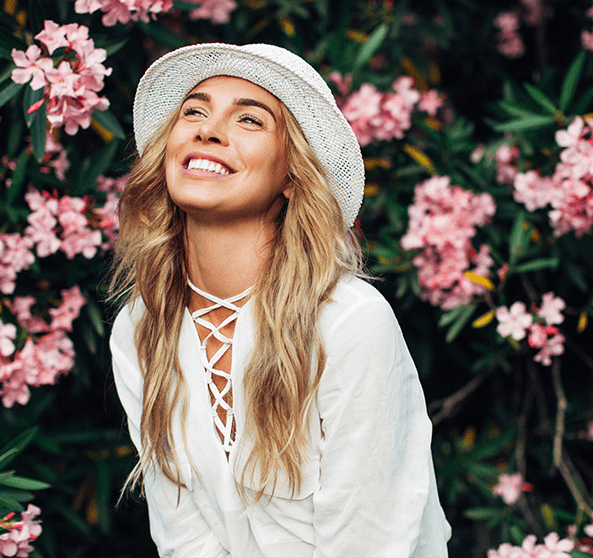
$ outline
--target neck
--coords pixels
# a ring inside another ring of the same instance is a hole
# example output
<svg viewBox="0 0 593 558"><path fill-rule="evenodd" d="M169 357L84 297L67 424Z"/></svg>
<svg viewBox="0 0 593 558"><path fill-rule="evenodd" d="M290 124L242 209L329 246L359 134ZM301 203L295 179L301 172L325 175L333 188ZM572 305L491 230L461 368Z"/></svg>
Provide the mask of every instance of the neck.
<svg viewBox="0 0 593 558"><path fill-rule="evenodd" d="M227 223L209 223L197 222L188 217L186 233L186 247L190 280L200 289L220 298L229 298L242 292L256 283L268 254L274 227L269 223L255 223L251 221Z"/></svg>

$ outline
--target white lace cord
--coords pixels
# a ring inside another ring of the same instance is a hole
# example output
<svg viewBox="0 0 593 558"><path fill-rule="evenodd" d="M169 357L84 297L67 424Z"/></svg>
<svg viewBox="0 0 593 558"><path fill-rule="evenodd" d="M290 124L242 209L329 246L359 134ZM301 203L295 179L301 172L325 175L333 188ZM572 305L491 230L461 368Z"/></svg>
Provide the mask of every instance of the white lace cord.
<svg viewBox="0 0 593 558"><path fill-rule="evenodd" d="M201 341L200 350L200 358L207 375L207 383L214 400L212 404L212 414L215 426L221 434L223 448L228 454L234 441L232 437L233 427L235 420L233 409L224 398L231 390L231 374L218 369L214 366L232 345L233 340L222 334L220 330L235 320L236 320L242 308L233 304L249 295L252 289L251 287L239 295L225 299L221 299L197 288L188 278L188 283L191 289L213 303L213 305L196 311L192 313L192 319L197 323L211 332ZM217 326L201 317L222 306L234 312ZM209 361L207 354L207 342L213 336L223 344ZM218 389L213 379L213 373L227 381L222 390ZM219 412L219 407L226 411L226 422L222 421Z"/></svg>

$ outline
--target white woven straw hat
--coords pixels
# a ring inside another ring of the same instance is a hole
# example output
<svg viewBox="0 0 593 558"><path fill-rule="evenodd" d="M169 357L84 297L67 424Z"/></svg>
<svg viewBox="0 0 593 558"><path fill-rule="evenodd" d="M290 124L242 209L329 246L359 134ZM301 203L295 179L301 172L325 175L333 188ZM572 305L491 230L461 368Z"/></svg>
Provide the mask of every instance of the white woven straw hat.
<svg viewBox="0 0 593 558"><path fill-rule="evenodd" d="M362 203L364 188L364 167L359 145L350 126L338 108L330 89L316 70L300 57L283 48L265 44L256 44L241 46L213 43L187 46L166 54L151 65L139 82L134 104L134 131L138 153L142 154L149 140L173 111L179 110L180 104L194 87L203 80L216 76L228 76L242 78L262 87L282 101L300 124L306 138L325 170L327 178L340 207L346 226L352 226Z"/></svg>

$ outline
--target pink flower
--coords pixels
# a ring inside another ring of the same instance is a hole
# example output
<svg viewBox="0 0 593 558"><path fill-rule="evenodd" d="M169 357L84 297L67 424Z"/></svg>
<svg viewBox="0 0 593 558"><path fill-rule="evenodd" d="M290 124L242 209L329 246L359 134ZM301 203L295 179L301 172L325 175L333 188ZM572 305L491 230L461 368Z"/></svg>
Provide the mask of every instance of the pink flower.
<svg viewBox="0 0 593 558"><path fill-rule="evenodd" d="M501 184L512 184L517 173L517 169L516 167L520 154L518 147L514 146L502 145L496 150L495 157L497 173L496 174L496 180Z"/></svg>
<svg viewBox="0 0 593 558"><path fill-rule="evenodd" d="M526 337L526 332L533 320L531 314L527 313L525 303L518 301L511 306L509 310L506 306L502 306L496 309L495 315L499 323L497 327L497 331L502 337L506 337L510 336L514 339L518 341Z"/></svg>
<svg viewBox="0 0 593 558"><path fill-rule="evenodd" d="M437 113L438 109L443 105L443 101L436 90L429 90L429 91L422 93L420 100L417 107L419 110L427 112L429 115L434 117Z"/></svg>
<svg viewBox="0 0 593 558"><path fill-rule="evenodd" d="M15 347L13 341L16 336L16 326L13 324L4 324L0 318L0 357L8 357L14 353Z"/></svg>
<svg viewBox="0 0 593 558"><path fill-rule="evenodd" d="M538 354L534 356L534 361L539 362L546 366L551 366L551 356L558 356L564 353L564 344L565 338L562 334L558 333L547 339L546 343Z"/></svg>
<svg viewBox="0 0 593 558"><path fill-rule="evenodd" d="M68 290L61 291L63 301L59 308L55 309L50 309L49 312L52 317L52 321L50 327L51 331L63 330L68 331L72 331L72 323L80 314L80 310L87 301L80 291L80 287L76 286Z"/></svg>
<svg viewBox="0 0 593 558"><path fill-rule="evenodd" d="M63 26L61 26L50 20L44 20L44 29L34 37L45 45L50 55L58 48L63 47L68 47L69 45L65 35L65 30Z"/></svg>
<svg viewBox="0 0 593 558"><path fill-rule="evenodd" d="M32 519L40 514L40 509L33 505L29 504L27 510L21 513L21 520L17 521L11 520L4 523L3 527L7 528L8 532L0 535L0 556L15 556L18 558L26 558L34 549L29 543L33 542L40 534L42 529L39 520Z"/></svg>
<svg viewBox="0 0 593 558"><path fill-rule="evenodd" d="M335 71L328 74L327 77L328 80L336 85L338 90L341 95L347 95L350 90L352 83L352 76L353 75L349 74L343 77L339 72Z"/></svg>
<svg viewBox="0 0 593 558"><path fill-rule="evenodd" d="M538 323L533 323L529 328L529 333L528 340L530 347L535 348L542 348L546 344L548 337L548 328L543 326Z"/></svg>
<svg viewBox="0 0 593 558"><path fill-rule="evenodd" d="M230 13L236 9L237 3L233 0L191 0L189 1L200 5L200 7L189 12L189 16L191 20L202 19L209 19L214 23L222 24L230 22Z"/></svg>
<svg viewBox="0 0 593 558"><path fill-rule="evenodd" d="M521 474L519 473L511 474L503 473L499 476L498 482L492 489L494 495L501 496L506 505L513 505L518 499L522 491L530 491L533 487L529 483L525 483Z"/></svg>
<svg viewBox="0 0 593 558"><path fill-rule="evenodd" d="M17 67L12 71L11 78L16 83L23 84L31 80L30 86L34 90L40 89L46 85L46 72L53 68L53 61L49 58L39 58L42 49L35 45L30 45L25 52L14 49L12 49L11 55Z"/></svg>
<svg viewBox="0 0 593 558"><path fill-rule="evenodd" d="M550 292L543 295L542 300L542 304L540 308L537 312L537 315L545 319L548 325L560 324L564 321L564 317L560 312L566 308L566 303L559 297L555 297L553 292Z"/></svg>
<svg viewBox="0 0 593 558"><path fill-rule="evenodd" d="M75 13L92 13L99 9L104 12L102 19L103 26L112 26L119 22L125 24L131 21L140 21L149 22L151 17L154 18L157 13L169 11L173 6L172 0L76 0L75 5ZM229 0L221 0L226 3Z"/></svg>
<svg viewBox="0 0 593 558"><path fill-rule="evenodd" d="M574 542L567 539L563 539L561 540L558 534L553 532L544 537L545 549L553 553L548 556L553 556L556 558L571 558L568 553L574 549Z"/></svg>
<svg viewBox="0 0 593 558"><path fill-rule="evenodd" d="M14 290L16 277L19 272L29 268L31 264L35 261L35 257L31 251L33 243L29 238L23 237L17 233L2 233L0 236L0 292L11 295Z"/></svg>
<svg viewBox="0 0 593 558"><path fill-rule="evenodd" d="M57 69L52 69L46 72L47 79L50 84L50 97L68 96L75 97L84 93L84 88L77 87L81 76L74 73L70 64L66 61L62 61Z"/></svg>
<svg viewBox="0 0 593 558"><path fill-rule="evenodd" d="M584 29L581 33L581 41L582 47L586 50L593 51L593 33L585 30Z"/></svg>
<svg viewBox="0 0 593 558"><path fill-rule="evenodd" d="M22 327L27 329L29 333L44 333L49 331L49 325L39 316L35 316L31 314L31 308L36 301L35 297L28 295L29 296L15 297L14 298L10 306L12 311L16 316L18 324Z"/></svg>

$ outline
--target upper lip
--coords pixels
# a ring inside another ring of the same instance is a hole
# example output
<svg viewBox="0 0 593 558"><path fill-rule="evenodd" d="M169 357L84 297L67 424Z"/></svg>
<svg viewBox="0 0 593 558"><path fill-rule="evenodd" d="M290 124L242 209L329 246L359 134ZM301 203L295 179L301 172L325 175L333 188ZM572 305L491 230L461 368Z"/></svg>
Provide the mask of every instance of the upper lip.
<svg viewBox="0 0 593 558"><path fill-rule="evenodd" d="M233 168L228 165L225 161L215 156L203 153L198 153L194 152L189 154L184 158L183 163L183 167L187 169L190 160L195 159L202 159L209 160L216 163L220 164L228 170L231 174L237 172Z"/></svg>

